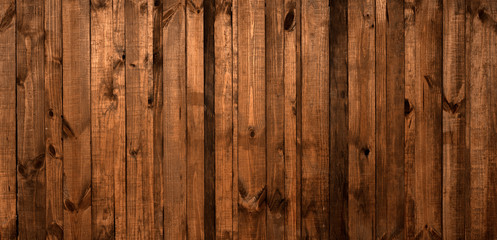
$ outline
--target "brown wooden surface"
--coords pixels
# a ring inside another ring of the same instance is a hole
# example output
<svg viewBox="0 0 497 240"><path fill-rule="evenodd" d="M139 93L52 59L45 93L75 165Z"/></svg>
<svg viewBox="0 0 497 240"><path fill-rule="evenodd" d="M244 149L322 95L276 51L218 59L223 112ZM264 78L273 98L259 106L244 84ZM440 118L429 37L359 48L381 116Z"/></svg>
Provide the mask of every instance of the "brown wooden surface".
<svg viewBox="0 0 497 240"><path fill-rule="evenodd" d="M497 0L491 0L180 0L0 0L0 239L382 239L495 239L497 235L497 64Z"/></svg>

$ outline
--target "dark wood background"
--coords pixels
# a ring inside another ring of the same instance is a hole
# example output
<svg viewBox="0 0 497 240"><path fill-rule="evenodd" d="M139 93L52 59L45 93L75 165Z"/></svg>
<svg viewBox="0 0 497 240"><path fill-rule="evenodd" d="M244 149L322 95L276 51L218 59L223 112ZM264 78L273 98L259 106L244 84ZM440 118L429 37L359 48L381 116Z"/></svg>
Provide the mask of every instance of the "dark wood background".
<svg viewBox="0 0 497 240"><path fill-rule="evenodd" d="M497 239L497 0L136 0L0 0L0 239L406 239Z"/></svg>

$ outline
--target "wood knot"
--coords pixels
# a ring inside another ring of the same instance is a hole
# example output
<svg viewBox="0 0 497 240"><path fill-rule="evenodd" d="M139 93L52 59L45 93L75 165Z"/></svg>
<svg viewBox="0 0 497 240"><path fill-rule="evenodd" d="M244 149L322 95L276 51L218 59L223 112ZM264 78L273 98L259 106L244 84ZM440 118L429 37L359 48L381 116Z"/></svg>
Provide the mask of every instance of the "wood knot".
<svg viewBox="0 0 497 240"><path fill-rule="evenodd" d="M252 126L248 128L249 134L251 138L254 138L255 136L255 130Z"/></svg>
<svg viewBox="0 0 497 240"><path fill-rule="evenodd" d="M55 148L51 143L48 148L49 155L54 158L56 158L56 152Z"/></svg>
<svg viewBox="0 0 497 240"><path fill-rule="evenodd" d="M285 17L284 24L284 29L287 31L293 31L295 27L296 23L295 22L295 15L293 7L286 15Z"/></svg>
<svg viewBox="0 0 497 240"><path fill-rule="evenodd" d="M413 108L410 103L409 100L405 99L404 104L404 108L405 112L404 112L406 116L410 114L412 112Z"/></svg>
<svg viewBox="0 0 497 240"><path fill-rule="evenodd" d="M361 151L367 158L370 153L370 149L367 147L365 147L361 149Z"/></svg>
<svg viewBox="0 0 497 240"><path fill-rule="evenodd" d="M48 112L49 117L52 118L54 115L53 109L49 109Z"/></svg>

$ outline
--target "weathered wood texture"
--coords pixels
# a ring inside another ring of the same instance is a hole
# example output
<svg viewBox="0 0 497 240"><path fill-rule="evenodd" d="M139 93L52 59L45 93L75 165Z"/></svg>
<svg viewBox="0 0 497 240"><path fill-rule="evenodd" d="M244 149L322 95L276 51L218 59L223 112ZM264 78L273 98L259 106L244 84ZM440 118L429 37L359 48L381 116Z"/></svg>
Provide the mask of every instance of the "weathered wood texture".
<svg viewBox="0 0 497 240"><path fill-rule="evenodd" d="M497 0L98 0L0 0L0 239L367 239L497 239L497 234L497 60Z"/></svg>

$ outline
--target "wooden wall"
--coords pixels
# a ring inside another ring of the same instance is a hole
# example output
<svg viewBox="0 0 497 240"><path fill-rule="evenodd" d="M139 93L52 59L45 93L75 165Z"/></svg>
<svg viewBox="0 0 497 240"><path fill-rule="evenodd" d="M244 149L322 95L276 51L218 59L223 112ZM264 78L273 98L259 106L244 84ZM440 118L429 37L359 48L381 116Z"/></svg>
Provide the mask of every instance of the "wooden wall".
<svg viewBox="0 0 497 240"><path fill-rule="evenodd" d="M353 239L497 239L497 0L0 0L0 239Z"/></svg>

